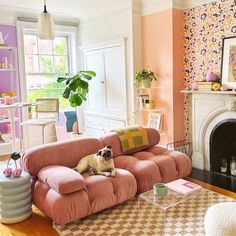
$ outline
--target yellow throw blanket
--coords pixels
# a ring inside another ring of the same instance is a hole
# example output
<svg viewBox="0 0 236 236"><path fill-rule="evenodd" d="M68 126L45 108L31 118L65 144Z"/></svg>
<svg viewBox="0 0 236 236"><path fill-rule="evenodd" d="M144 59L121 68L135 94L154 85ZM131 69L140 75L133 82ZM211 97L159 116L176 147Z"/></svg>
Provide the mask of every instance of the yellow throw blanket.
<svg viewBox="0 0 236 236"><path fill-rule="evenodd" d="M120 129L116 129L115 131L118 135L121 143L122 151L124 152L132 149L141 147L149 144L148 137L146 130L143 127L139 126L135 126L133 127L129 127Z"/></svg>

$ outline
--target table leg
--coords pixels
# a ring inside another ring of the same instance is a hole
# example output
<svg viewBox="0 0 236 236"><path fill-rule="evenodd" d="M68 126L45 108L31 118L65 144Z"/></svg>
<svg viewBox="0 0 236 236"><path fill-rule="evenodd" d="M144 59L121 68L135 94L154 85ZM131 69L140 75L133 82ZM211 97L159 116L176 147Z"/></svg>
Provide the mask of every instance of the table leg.
<svg viewBox="0 0 236 236"><path fill-rule="evenodd" d="M15 108L9 108L11 109L7 109L8 113L11 126L12 142L12 151L15 152L16 150L15 144L16 142L16 137L15 133L16 135L15 128L15 119L14 121L15 115Z"/></svg>

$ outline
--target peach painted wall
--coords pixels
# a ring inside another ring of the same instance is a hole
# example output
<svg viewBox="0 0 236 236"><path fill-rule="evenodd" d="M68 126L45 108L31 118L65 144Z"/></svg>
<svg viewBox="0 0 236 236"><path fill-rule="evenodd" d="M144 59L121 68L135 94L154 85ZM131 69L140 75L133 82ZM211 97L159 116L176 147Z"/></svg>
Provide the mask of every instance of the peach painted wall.
<svg viewBox="0 0 236 236"><path fill-rule="evenodd" d="M158 83L152 86L156 86L150 89L149 93L151 98L153 97L157 101L156 108L163 110L163 121L161 135L161 144L164 144L182 139L184 136L184 128L183 121L184 123L183 97L180 91L183 87L183 13L181 10L171 9L148 15L142 17L142 51L143 67L148 67L159 75ZM144 113L144 120L147 120L148 113Z"/></svg>
<svg viewBox="0 0 236 236"><path fill-rule="evenodd" d="M173 141L173 124L172 120L173 112L173 107L172 92L173 82L172 78L173 72L173 60L172 29L172 9L163 11L142 17L142 39L143 61L143 67L148 67L152 70L159 75L157 87L150 90L150 96L156 98L157 100L156 108L162 109L164 114L163 118L161 142L162 144ZM148 115L147 113L144 115Z"/></svg>
<svg viewBox="0 0 236 236"><path fill-rule="evenodd" d="M183 59L184 55L184 43L183 38L184 40L183 23L183 17L184 13L183 10L177 9L173 9L173 25L174 23L173 32L173 104L174 104L173 108L174 120L173 119L174 127L174 141L183 140L185 136L184 133L184 95L179 92L183 89L184 85L183 73L184 61Z"/></svg>

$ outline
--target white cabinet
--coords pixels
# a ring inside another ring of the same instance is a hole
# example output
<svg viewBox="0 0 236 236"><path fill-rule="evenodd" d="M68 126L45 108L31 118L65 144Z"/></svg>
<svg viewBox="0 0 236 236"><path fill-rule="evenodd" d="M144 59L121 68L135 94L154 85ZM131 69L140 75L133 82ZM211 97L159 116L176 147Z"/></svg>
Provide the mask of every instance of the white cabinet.
<svg viewBox="0 0 236 236"><path fill-rule="evenodd" d="M90 134L94 131L97 136L112 129L125 126L127 123L127 104L126 73L124 40L119 40L109 44L105 44L101 46L91 47L84 49L84 62L86 70L92 70L96 72L97 76L90 81L90 83L87 106L85 113L85 131Z"/></svg>

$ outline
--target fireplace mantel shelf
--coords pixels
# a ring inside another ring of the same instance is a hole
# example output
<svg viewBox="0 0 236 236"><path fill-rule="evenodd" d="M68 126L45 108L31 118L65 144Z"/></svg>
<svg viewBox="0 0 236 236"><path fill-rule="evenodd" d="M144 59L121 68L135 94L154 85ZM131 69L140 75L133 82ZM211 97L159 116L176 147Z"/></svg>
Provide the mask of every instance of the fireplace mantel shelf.
<svg viewBox="0 0 236 236"><path fill-rule="evenodd" d="M181 90L181 93L188 94L214 94L229 95L236 95L236 91L207 91L191 90Z"/></svg>

